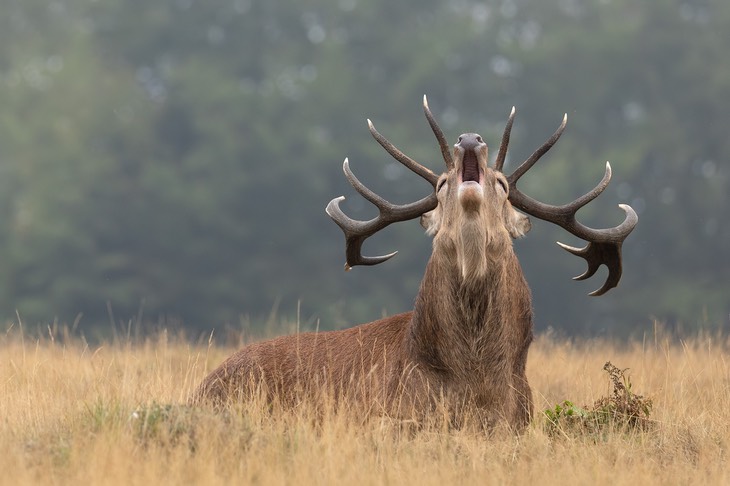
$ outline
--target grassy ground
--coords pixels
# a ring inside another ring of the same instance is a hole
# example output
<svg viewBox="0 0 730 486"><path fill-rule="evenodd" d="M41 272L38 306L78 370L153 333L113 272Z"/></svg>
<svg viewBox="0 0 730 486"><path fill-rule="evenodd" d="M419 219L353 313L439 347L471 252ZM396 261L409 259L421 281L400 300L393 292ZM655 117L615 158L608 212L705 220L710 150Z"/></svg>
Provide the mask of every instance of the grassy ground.
<svg viewBox="0 0 730 486"><path fill-rule="evenodd" d="M77 339L61 344L58 339L26 337L15 328L0 337L0 484L246 484L416 484L420 486L454 484L632 484L730 484L727 449L730 445L730 340L715 336L673 342L658 335L644 341L619 344L599 340L576 343L541 335L530 350L528 374L534 393L537 413L530 428L520 436L487 437L474 431L429 427L413 430L383 418L363 423L345 413L317 417L305 410L267 413L261 403L250 403L226 414L181 406L196 383L234 348L198 346L165 335L139 344L111 344L90 348ZM627 368L635 392L652 399L651 423L642 429L617 426L574 427L567 421L552 426L542 411L566 400L590 409L596 400L612 395L612 385L602 366L609 360L620 368Z"/></svg>

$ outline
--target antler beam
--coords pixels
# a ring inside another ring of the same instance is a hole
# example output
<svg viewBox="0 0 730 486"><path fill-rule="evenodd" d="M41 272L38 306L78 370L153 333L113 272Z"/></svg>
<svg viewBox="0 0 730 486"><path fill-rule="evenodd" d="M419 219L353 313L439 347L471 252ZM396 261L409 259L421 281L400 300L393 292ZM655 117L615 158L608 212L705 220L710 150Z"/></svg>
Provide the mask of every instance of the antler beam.
<svg viewBox="0 0 730 486"><path fill-rule="evenodd" d="M350 168L348 158L343 162L343 170L346 177L355 190L378 208L379 212L378 216L368 221L355 220L347 216L340 208L340 204L346 197L341 196L330 201L326 209L327 214L338 224L345 234L346 242L346 258L345 271L356 265L374 265L385 261L394 256L397 252L374 257L363 256L361 252L364 240L392 223L414 219L435 208L437 204L435 188L438 176L429 169L421 165L406 155L378 132L370 120L368 120L369 130L377 142L395 159L430 183L434 190L431 194L418 201L403 205L397 205L389 202L368 188L356 178ZM431 114L424 95L424 111L438 140L447 165L450 157L443 134L435 123Z"/></svg>
<svg viewBox="0 0 730 486"><path fill-rule="evenodd" d="M586 226L577 221L576 216L577 211L600 195L609 184L612 172L610 164L606 162L606 170L602 179L594 189L570 203L560 206L554 206L540 202L522 193L516 186L517 182L559 139L567 123L567 113L557 131L511 174L507 178L510 186L509 199L513 206L533 216L558 225L579 238L589 242L584 248L576 248L557 242L560 246L573 254L587 260L588 270L574 279L583 280L593 276L601 265L606 265L609 272L608 278L602 287L588 294L598 296L617 286L622 274L621 247L623 242L638 223L637 213L627 204L618 205L626 214L623 222L616 227L603 229L594 229ZM515 112L513 107L506 125L496 165L497 170L502 170Z"/></svg>

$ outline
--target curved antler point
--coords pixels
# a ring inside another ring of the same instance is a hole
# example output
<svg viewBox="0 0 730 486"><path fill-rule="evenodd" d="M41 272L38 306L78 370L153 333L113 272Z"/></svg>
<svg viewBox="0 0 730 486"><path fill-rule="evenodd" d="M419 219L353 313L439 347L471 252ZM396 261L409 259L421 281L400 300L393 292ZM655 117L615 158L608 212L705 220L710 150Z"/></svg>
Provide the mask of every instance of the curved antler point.
<svg viewBox="0 0 730 486"><path fill-rule="evenodd" d="M424 108L428 109L429 108L428 105L427 96L425 93L423 96L423 104Z"/></svg>
<svg viewBox="0 0 730 486"><path fill-rule="evenodd" d="M365 256L360 255L360 259L356 262L353 263L353 265L376 265L384 262L390 259L396 255L399 251L394 251L394 252L384 255L377 256L373 257Z"/></svg>
<svg viewBox="0 0 730 486"><path fill-rule="evenodd" d="M325 209L326 214L332 218L335 219L335 214L333 210L340 207L339 206L340 202L344 200L346 196L338 196L340 197L333 198L328 204Z"/></svg>
<svg viewBox="0 0 730 486"><path fill-rule="evenodd" d="M514 115L516 111L516 107L514 106L513 105L510 113L510 116L513 116Z"/></svg>
<svg viewBox="0 0 730 486"><path fill-rule="evenodd" d="M620 226L626 225L627 224L630 228L626 234L631 232L638 222L638 215L634 209L630 205L626 204L619 204L618 206L625 212L626 216L624 223Z"/></svg>
<svg viewBox="0 0 730 486"><path fill-rule="evenodd" d="M612 175L612 169L610 164L607 160L606 164L604 177L599 186L604 184L604 180L605 181L605 186L607 186L611 179Z"/></svg>
<svg viewBox="0 0 730 486"><path fill-rule="evenodd" d="M585 248L580 248L571 246L557 241L556 244L566 251L577 256L581 256L585 252Z"/></svg>
<svg viewBox="0 0 730 486"><path fill-rule="evenodd" d="M593 291L588 294L590 296L594 296L594 297L598 296L602 296L604 294L609 290L615 286L608 286L607 288L607 284L605 285L599 289Z"/></svg>
<svg viewBox="0 0 730 486"><path fill-rule="evenodd" d="M636 212L630 205L626 204L618 204L619 207L626 213L627 217L627 219L630 219L634 221L634 227L638 220L638 216Z"/></svg>
<svg viewBox="0 0 730 486"><path fill-rule="evenodd" d="M562 248L567 250L571 249L573 250L577 250L577 248L573 247L558 241L556 241L556 244Z"/></svg>

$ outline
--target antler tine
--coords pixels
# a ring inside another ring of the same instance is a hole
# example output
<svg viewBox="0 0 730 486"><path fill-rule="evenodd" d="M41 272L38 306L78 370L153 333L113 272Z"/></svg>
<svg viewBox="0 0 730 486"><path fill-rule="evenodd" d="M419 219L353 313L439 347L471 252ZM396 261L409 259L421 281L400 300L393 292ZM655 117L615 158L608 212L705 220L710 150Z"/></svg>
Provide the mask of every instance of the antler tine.
<svg viewBox="0 0 730 486"><path fill-rule="evenodd" d="M444 162L449 170L454 167L454 164L450 149L443 132L436 121L428 105L427 97L424 93L423 100L423 104L425 115L434 134L438 141Z"/></svg>
<svg viewBox="0 0 730 486"><path fill-rule="evenodd" d="M623 223L617 227L601 230L612 234L614 241L602 242L591 241L583 248L577 248L557 242L559 246L569 252L586 260L588 267L584 273L572 279L577 280L586 280L595 274L601 264L606 264L609 270L609 274L605 283L601 288L589 293L590 296L599 296L604 294L609 290L617 286L622 275L621 249L623 241L633 229L639 220L635 212L630 206L623 204L618 205L627 214Z"/></svg>
<svg viewBox="0 0 730 486"><path fill-rule="evenodd" d="M396 147L376 130L370 119L367 120L369 129L374 139L393 157L411 170L425 179L435 188L438 176L429 169L421 165L406 155Z"/></svg>
<svg viewBox="0 0 730 486"><path fill-rule="evenodd" d="M511 131L517 109L513 106L504 129L503 135L495 164L495 169L501 172L505 161L509 143L510 139Z"/></svg>
<svg viewBox="0 0 730 486"><path fill-rule="evenodd" d="M375 220L365 221L360 221L354 220L345 215L340 206L340 202L344 200L344 195L331 200L326 209L326 213L335 221L345 234L346 242L346 256L345 271L349 271L353 265L374 265L387 260L394 256L398 251L389 254L375 257L366 257L361 255L362 244L367 237L374 233L377 229L373 230Z"/></svg>
<svg viewBox="0 0 730 486"><path fill-rule="evenodd" d="M343 171L347 179L356 191L362 195L366 199L379 208L387 207L389 204L385 199L378 195L368 188L360 181L356 177L350 168L348 158L345 158L343 165Z"/></svg>
<svg viewBox="0 0 730 486"><path fill-rule="evenodd" d="M596 198L603 192L610 182L612 174L610 163L607 161L604 175L602 179L593 190L577 199L570 204L574 214L581 208Z"/></svg>
<svg viewBox="0 0 730 486"><path fill-rule="evenodd" d="M573 247L557 242L561 247L573 254L586 260L588 267L586 271L574 279L583 280L592 277L601 265L606 265L609 272L607 279L602 287L590 293L591 296L598 296L617 286L622 274L621 249L624 240L631 233L638 222L638 215L629 205L623 204L618 205L625 213L624 222L612 228L596 229L585 226L576 220L576 212L600 195L609 184L612 174L610 163L606 162L606 168L603 178L594 189L569 204L554 206L540 202L522 193L516 186L517 181L556 143L566 126L567 118L566 113L561 124L554 134L507 178L510 185L509 199L513 206L533 216L558 225L577 237L589 242L584 248ZM507 127L504 133L509 133Z"/></svg>
<svg viewBox="0 0 730 486"><path fill-rule="evenodd" d="M418 201L403 205L394 205L375 193L360 182L349 167L349 161L346 157L343 163L343 171L350 184L366 199L375 205L380 212L377 217L367 221L354 220L346 215L340 208L340 203L346 198L342 196L332 199L326 208L327 214L335 221L345 234L346 244L346 271L357 265L373 265L381 263L393 257L397 252L374 257L363 256L361 252L364 241L369 237L392 223L414 219L435 208L437 204L435 191Z"/></svg>
<svg viewBox="0 0 730 486"><path fill-rule="evenodd" d="M383 225L378 227L378 230L394 222L409 220L420 216L425 212L434 208L436 199L434 193L418 201L402 205L397 205L389 202L369 189L360 181L356 177L349 167L349 161L347 157L343 163L343 171L346 177L353 187L364 197L379 209L381 216L388 216L387 220L382 221ZM432 199L434 202L433 206L424 210L424 206L425 202L431 203Z"/></svg>
<svg viewBox="0 0 730 486"><path fill-rule="evenodd" d="M566 112L561 124L551 137L541 146L508 177L508 181L512 184L516 183L518 179L532 167L558 140L562 134L567 124L567 114Z"/></svg>

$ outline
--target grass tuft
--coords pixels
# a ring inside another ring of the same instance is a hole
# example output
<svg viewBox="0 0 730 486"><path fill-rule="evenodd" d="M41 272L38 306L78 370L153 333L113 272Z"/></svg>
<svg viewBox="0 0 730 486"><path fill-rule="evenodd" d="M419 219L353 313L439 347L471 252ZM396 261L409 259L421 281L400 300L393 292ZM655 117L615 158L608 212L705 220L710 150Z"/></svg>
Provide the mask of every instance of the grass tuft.
<svg viewBox="0 0 730 486"><path fill-rule="evenodd" d="M619 369L608 360L602 368L608 375L612 390L611 395L598 398L592 406L579 407L569 400L565 400L551 408L546 409L542 412L546 418L546 430L550 436L580 434L595 437L604 437L610 432L621 432L646 431L650 429L653 424L650 419L652 407L652 400L639 395L632 391L632 384L629 376L625 374L628 369Z"/></svg>

